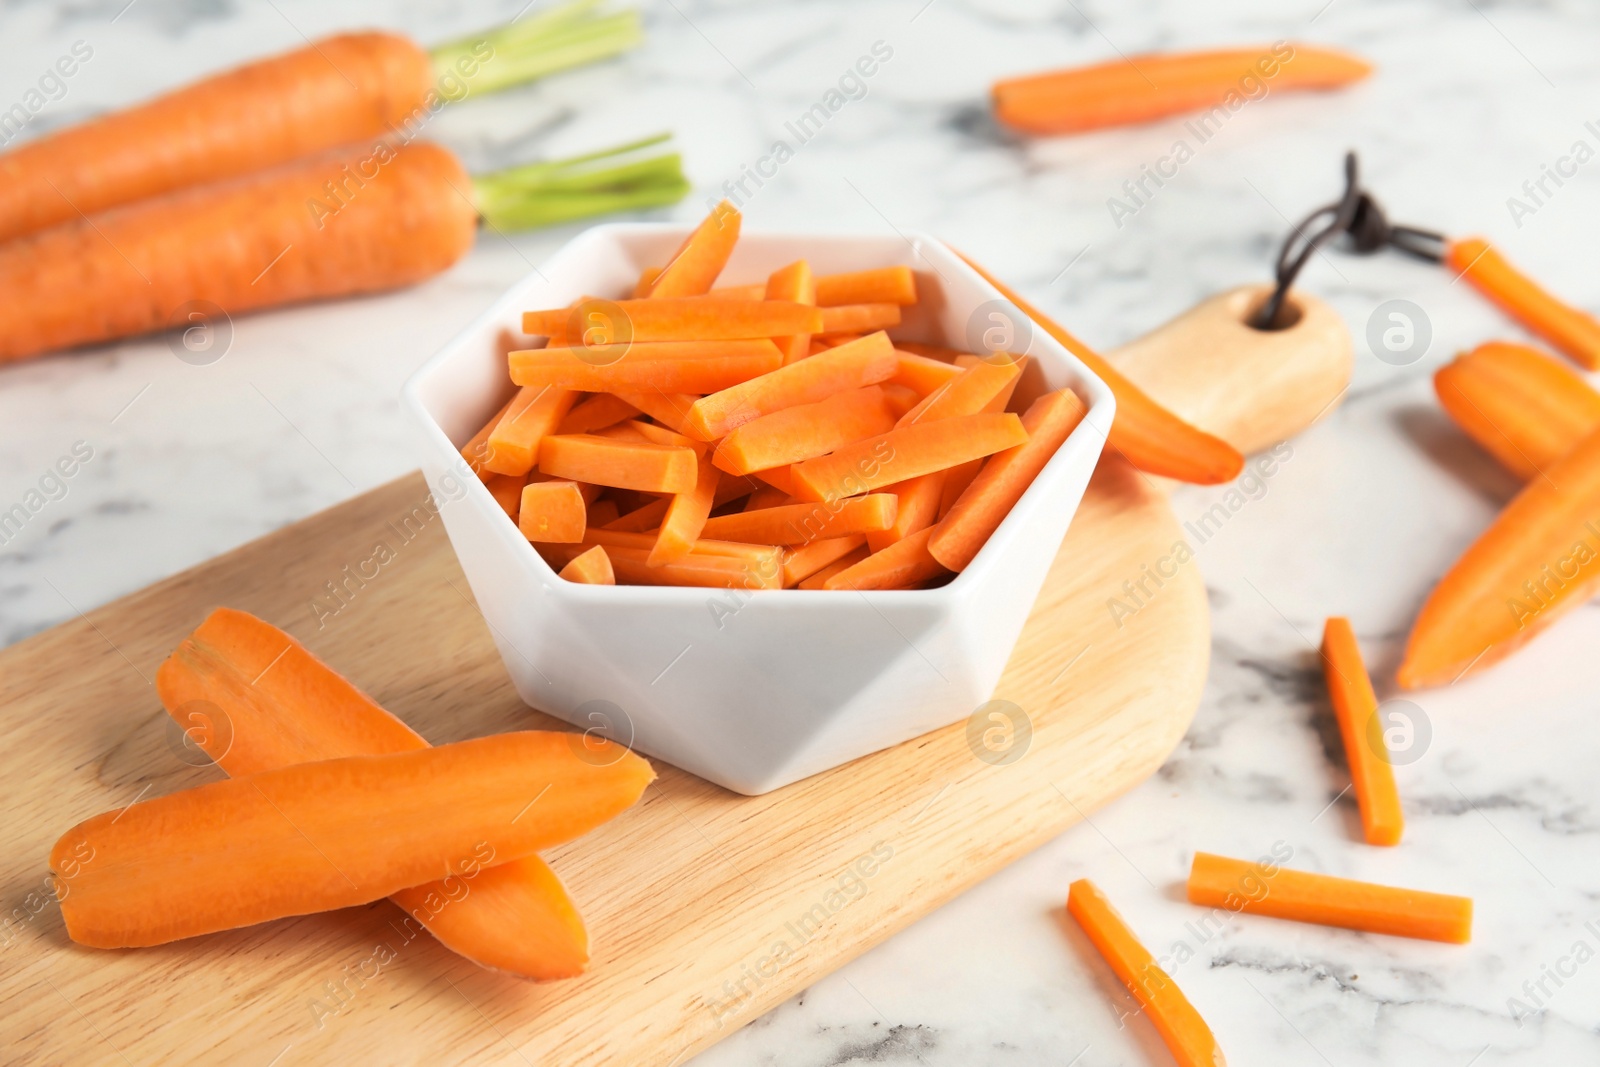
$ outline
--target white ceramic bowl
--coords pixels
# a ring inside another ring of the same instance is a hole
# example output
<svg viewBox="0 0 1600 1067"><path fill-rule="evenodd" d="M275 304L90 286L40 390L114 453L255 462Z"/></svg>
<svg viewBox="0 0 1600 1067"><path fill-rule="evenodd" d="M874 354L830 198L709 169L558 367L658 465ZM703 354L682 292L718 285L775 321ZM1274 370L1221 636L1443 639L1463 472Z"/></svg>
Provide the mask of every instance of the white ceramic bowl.
<svg viewBox="0 0 1600 1067"><path fill-rule="evenodd" d="M525 309L562 307L583 294L615 298L630 291L642 268L663 263L688 231L674 225L618 224L590 228L512 290L406 382L402 399L419 432L423 469L457 555L522 700L582 728L600 732L741 794L765 792L967 717L989 699L1087 484L1111 424L1115 404L1108 388L938 241L914 232L908 238L747 234L719 283L752 282L803 256L819 274L904 264L916 271L920 301L892 336L970 349L988 341L1033 356L1012 407L1018 410L1042 391L1071 385L1089 404L1087 415L968 568L939 589L882 592L724 591L682 587L590 586L560 580L466 468L457 450L511 394L504 353Z"/></svg>

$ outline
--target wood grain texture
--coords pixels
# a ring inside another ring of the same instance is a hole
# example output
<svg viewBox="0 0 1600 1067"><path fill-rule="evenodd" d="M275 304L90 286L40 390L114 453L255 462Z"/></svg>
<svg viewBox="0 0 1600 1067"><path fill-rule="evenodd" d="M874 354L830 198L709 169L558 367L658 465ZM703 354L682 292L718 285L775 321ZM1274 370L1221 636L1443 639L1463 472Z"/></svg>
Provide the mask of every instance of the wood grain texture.
<svg viewBox="0 0 1600 1067"><path fill-rule="evenodd" d="M1106 461L1096 475L995 696L1021 708L1033 730L1022 758L1000 765L978 758L962 723L758 798L737 796L666 766L641 803L614 823L547 856L585 913L595 945L593 968L582 979L539 986L474 967L423 935L408 941L387 901L143 950L96 951L71 944L45 883L47 851L59 832L90 814L220 777L216 769L189 765L149 682L161 658L212 608L225 604L254 612L290 631L436 744L511 728L565 728L518 702L438 521L404 523L427 494L420 476L409 476L0 653L0 714L9 743L0 754L8 800L0 897L10 917L0 941L0 1043L9 1062L50 1064L579 1063L674 1064L710 1044L1047 840L1153 772L1183 734L1200 698L1210 641L1203 582L1187 562L1118 626L1106 601L1170 555L1180 535L1159 490L1119 461ZM319 629L309 603L330 581L348 588L346 605ZM395 557L362 582L346 581L382 542Z"/></svg>

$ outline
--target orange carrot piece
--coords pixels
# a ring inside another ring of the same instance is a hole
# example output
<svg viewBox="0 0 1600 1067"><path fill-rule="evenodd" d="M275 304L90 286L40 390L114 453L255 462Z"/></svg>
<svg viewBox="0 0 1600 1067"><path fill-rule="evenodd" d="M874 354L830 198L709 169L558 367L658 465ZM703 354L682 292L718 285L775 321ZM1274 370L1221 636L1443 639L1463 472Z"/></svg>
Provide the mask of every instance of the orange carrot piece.
<svg viewBox="0 0 1600 1067"><path fill-rule="evenodd" d="M1600 426L1600 393L1569 367L1525 345L1491 341L1459 357L1435 373L1434 386L1443 407L1457 425L1513 474L1526 481L1544 470Z"/></svg>
<svg viewBox="0 0 1600 1067"><path fill-rule="evenodd" d="M645 342L589 347L562 347L513 351L508 358L512 382L524 386L552 385L588 391L625 393L632 404L632 394L642 391L671 392L715 392L749 380L781 367L783 356L770 340Z"/></svg>
<svg viewBox="0 0 1600 1067"><path fill-rule="evenodd" d="M1450 683L1466 673L1495 663L1516 651L1562 615L1588 600L1600 585L1600 537L1595 522L1600 513L1600 434L1598 430L1528 483L1446 573L1428 597L1414 625L1398 675L1400 686L1409 689Z"/></svg>
<svg viewBox="0 0 1600 1067"><path fill-rule="evenodd" d="M731 558L764 565L779 559L781 551L778 547L702 537L694 542L692 553L696 555ZM609 530L594 530L589 533L587 539L611 549L636 549L647 552L654 548L656 537L654 532L637 533Z"/></svg>
<svg viewBox="0 0 1600 1067"><path fill-rule="evenodd" d="M950 572L928 552L930 529L925 528L908 535L880 551L876 551L825 581L824 588L830 590L881 590L903 588L946 575Z"/></svg>
<svg viewBox="0 0 1600 1067"><path fill-rule="evenodd" d="M686 418L693 404L701 398L700 394L689 392L665 392L652 388L636 391L619 391L618 395L659 423L679 433L683 433Z"/></svg>
<svg viewBox="0 0 1600 1067"><path fill-rule="evenodd" d="M782 490L769 485L765 485L749 494L746 504L741 510L747 512L758 511L790 503L789 494Z"/></svg>
<svg viewBox="0 0 1600 1067"><path fill-rule="evenodd" d="M1086 406L1069 388L1046 394L1033 403L1021 421L1028 439L1016 447L991 456L932 532L928 551L951 571L964 571L1086 413Z"/></svg>
<svg viewBox="0 0 1600 1067"><path fill-rule="evenodd" d="M1220 907L1291 920L1389 935L1455 943L1470 941L1473 906L1471 898L1393 887L1282 868L1270 863L1259 864L1196 852L1187 884L1188 899L1196 905Z"/></svg>
<svg viewBox="0 0 1600 1067"><path fill-rule="evenodd" d="M885 492L894 494L898 502L895 522L886 530L867 533L867 543L874 553L881 552L890 545L934 524L939 517L938 510L948 470L940 470L885 487Z"/></svg>
<svg viewBox="0 0 1600 1067"><path fill-rule="evenodd" d="M529 541L575 543L582 541L588 524L584 498L577 484L569 480L549 480L529 483L523 488L518 519L519 530Z"/></svg>
<svg viewBox="0 0 1600 1067"><path fill-rule="evenodd" d="M1399 844L1403 833L1404 818L1378 714L1378 702L1348 618L1331 617L1326 621L1321 650L1326 683L1341 735L1367 844L1390 846Z"/></svg>
<svg viewBox="0 0 1600 1067"><path fill-rule="evenodd" d="M613 499L607 497L587 506L587 521L590 527L603 527L619 518L620 514L617 502Z"/></svg>
<svg viewBox="0 0 1600 1067"><path fill-rule="evenodd" d="M759 282L747 284L714 287L707 295L712 298L735 300L759 301L765 299L766 289L766 283Z"/></svg>
<svg viewBox="0 0 1600 1067"><path fill-rule="evenodd" d="M745 474L820 456L846 444L885 433L896 425L880 386L873 386L837 393L818 402L786 408L741 424L721 439L713 457L718 467L734 474Z"/></svg>
<svg viewBox="0 0 1600 1067"><path fill-rule="evenodd" d="M237 776L316 760L407 751L428 747L425 740L278 628L244 612L225 608L214 611L161 665L155 679L160 700L185 733L230 775ZM581 918L556 876L538 856L528 857L400 891L391 898L452 950L482 965L541 980L570 977L583 972L588 960L588 940ZM449 908L438 908L438 900L451 900Z"/></svg>
<svg viewBox="0 0 1600 1067"><path fill-rule="evenodd" d="M505 416L517 398L515 394L459 451L471 470L486 484L495 474L484 466L487 458L488 439L499 422Z"/></svg>
<svg viewBox="0 0 1600 1067"><path fill-rule="evenodd" d="M1229 444L1188 424L1154 401L1104 359L1043 314L969 258L958 252L966 263L1020 310L1073 354L1110 388L1117 401L1116 413L1106 446L1126 457L1133 466L1145 472L1196 484L1216 484L1232 480L1243 469L1244 457Z"/></svg>
<svg viewBox="0 0 1600 1067"><path fill-rule="evenodd" d="M697 461L695 452L691 449L651 443L619 440L592 435L555 435L545 439L541 449L541 470L552 477L658 493L683 493L693 489L696 479Z"/></svg>
<svg viewBox="0 0 1600 1067"><path fill-rule="evenodd" d="M1003 395L1007 400L1021 373L1021 360L1006 353L997 353L993 356L979 360L930 394L898 420L897 426L908 426L918 422L978 413L990 409L991 402ZM998 406L1003 411L1005 399Z"/></svg>
<svg viewBox="0 0 1600 1067"><path fill-rule="evenodd" d="M906 345L902 342L897 344L896 354L899 360L899 367L891 382L909 387L923 397L927 396L962 373L961 369L952 364L904 350Z"/></svg>
<svg viewBox="0 0 1600 1067"><path fill-rule="evenodd" d="M616 581L613 567L604 545L595 545L575 557L558 571L558 576L569 581L582 584L615 585Z"/></svg>
<svg viewBox="0 0 1600 1067"><path fill-rule="evenodd" d="M775 298L755 302L701 298L654 298L601 303L604 315L618 318L607 330L616 343L667 341L695 341L775 338L791 332L808 334L820 330L823 314L815 307L789 299ZM522 332L537 336L569 336L572 316L584 314L585 302L574 308L524 312ZM586 339L583 344L592 348L595 343Z"/></svg>
<svg viewBox="0 0 1600 1067"><path fill-rule="evenodd" d="M643 534L643 544L604 544L618 584L669 585L756 590L781 588L781 549L769 546L738 545L739 549L752 550L744 555L702 550L717 547L720 543L703 540L696 542L696 549L680 559L654 567L648 561L654 538ZM553 566L563 565L582 550L578 546L544 545L540 549Z"/></svg>
<svg viewBox="0 0 1600 1067"><path fill-rule="evenodd" d="M70 937L84 945L109 948L152 945L281 918L364 904L434 880L443 872L463 873L466 864L517 860L581 835L630 807L655 776L647 762L613 743L588 739L580 747L564 732L505 733L431 748L300 763L206 784L94 816L64 833L51 852L51 868L59 874L80 847L93 849L94 862L78 866L61 907Z"/></svg>
<svg viewBox="0 0 1600 1067"><path fill-rule="evenodd" d="M717 492L713 500L713 509L718 508L751 495L761 489L771 487L753 477L728 474L724 472L720 478Z"/></svg>
<svg viewBox="0 0 1600 1067"><path fill-rule="evenodd" d="M956 465L947 469L938 509L938 518L943 519L953 508L956 502L983 468L985 460L981 458Z"/></svg>
<svg viewBox="0 0 1600 1067"><path fill-rule="evenodd" d="M554 432L560 434L593 433L640 414L640 410L617 395L609 393L593 393L575 405L562 420Z"/></svg>
<svg viewBox="0 0 1600 1067"><path fill-rule="evenodd" d="M763 295L765 302L791 301L814 307L817 303L815 284L808 261L802 259L780 269L769 276ZM809 355L811 335L821 329L820 313L807 329L774 339L784 354L785 364L792 363Z"/></svg>
<svg viewBox="0 0 1600 1067"><path fill-rule="evenodd" d="M898 500L893 494L879 493L837 501L834 506L818 503L791 504L755 511L747 511L711 518L705 524L703 536L714 539L768 545L800 545L822 539L886 529L894 523Z"/></svg>
<svg viewBox="0 0 1600 1067"><path fill-rule="evenodd" d="M977 358L977 354L930 343L906 341L896 341L897 348L905 352L918 355L941 363L952 364L961 358Z"/></svg>
<svg viewBox="0 0 1600 1067"><path fill-rule="evenodd" d="M829 580L867 557L871 550L863 543L824 567L797 583L796 588L809 591L825 591Z"/></svg>
<svg viewBox="0 0 1600 1067"><path fill-rule="evenodd" d="M513 475L493 474L484 484L500 507L513 521L517 521L523 489L528 480L526 475Z"/></svg>
<svg viewBox="0 0 1600 1067"><path fill-rule="evenodd" d="M1098 887L1087 879L1079 879L1070 884L1067 910L1123 985L1142 1007L1179 1067L1225 1067L1225 1056L1207 1024L1173 980L1144 947Z"/></svg>
<svg viewBox="0 0 1600 1067"><path fill-rule="evenodd" d="M998 81L992 91L995 118L1003 124L1026 133L1042 135L1067 134L1150 121L1172 115L1201 110L1225 115L1245 100L1244 89L1251 81L1272 91L1334 89L1366 77L1373 68L1360 58L1329 49L1279 42L1267 48L1146 55Z"/></svg>
<svg viewBox="0 0 1600 1067"><path fill-rule="evenodd" d="M552 386L524 386L514 398L505 416L501 418L487 439L485 468L496 473L514 475L523 475L535 467L540 441L551 433L571 408L576 396L572 391Z"/></svg>
<svg viewBox="0 0 1600 1067"><path fill-rule="evenodd" d="M1510 264L1482 238L1466 238L1448 243L1445 259L1448 266L1507 314L1587 370L1600 370L1600 323L1593 316L1558 299Z"/></svg>
<svg viewBox="0 0 1600 1067"><path fill-rule="evenodd" d="M698 461L696 484L690 491L673 496L665 513L657 536L647 561L651 566L658 566L681 559L689 554L702 533L712 509L720 473L711 463L708 455L701 454Z"/></svg>
<svg viewBox="0 0 1600 1067"><path fill-rule="evenodd" d="M902 316L899 304L883 303L821 307L821 324L818 333L829 335L848 333L867 334L899 325Z"/></svg>
<svg viewBox="0 0 1600 1067"><path fill-rule="evenodd" d="M1010 413L982 413L915 424L839 448L831 454L791 465L789 469L795 497L805 501L820 501L855 495L1024 444L1029 438L1018 415Z"/></svg>
<svg viewBox="0 0 1600 1067"><path fill-rule="evenodd" d="M816 402L841 391L860 388L889 379L900 364L886 335L880 332L788 365L704 397L694 403L684 421L684 433L708 441L720 438L747 422L782 409Z"/></svg>
<svg viewBox="0 0 1600 1067"><path fill-rule="evenodd" d="M881 304L910 305L917 303L917 292L914 273L908 266L900 265L891 267L819 276L816 281L816 300L819 306L830 307L849 305Z"/></svg>
<svg viewBox="0 0 1600 1067"><path fill-rule="evenodd" d="M596 524L608 530L623 532L641 533L657 529L664 518L672 500L672 496L661 496L607 524ZM588 535L592 535L594 531L590 530Z"/></svg>
<svg viewBox="0 0 1600 1067"><path fill-rule="evenodd" d="M865 545L864 535L852 534L846 536L813 541L808 544L788 549L784 554L782 568L782 588L791 588Z"/></svg>
<svg viewBox="0 0 1600 1067"><path fill-rule="evenodd" d="M788 496L793 496L793 484L789 466L771 468L755 472L753 476L770 486L780 489Z"/></svg>
<svg viewBox="0 0 1600 1067"><path fill-rule="evenodd" d="M707 448L706 443L692 439L661 426L636 420L627 420L599 431L594 435L607 438L638 441L689 448L699 454Z"/></svg>
<svg viewBox="0 0 1600 1067"><path fill-rule="evenodd" d="M635 299L647 297L652 286L661 273L662 268L654 267L648 267L643 269L631 295Z"/></svg>
<svg viewBox="0 0 1600 1067"><path fill-rule="evenodd" d="M685 240L649 286L648 298L699 296L709 292L732 252L740 233L742 217L729 201L723 199Z"/></svg>
<svg viewBox="0 0 1600 1067"><path fill-rule="evenodd" d="M863 335L858 333L840 333L824 336L813 336L811 344L811 354L814 355L821 351L842 346L851 342L860 340Z"/></svg>

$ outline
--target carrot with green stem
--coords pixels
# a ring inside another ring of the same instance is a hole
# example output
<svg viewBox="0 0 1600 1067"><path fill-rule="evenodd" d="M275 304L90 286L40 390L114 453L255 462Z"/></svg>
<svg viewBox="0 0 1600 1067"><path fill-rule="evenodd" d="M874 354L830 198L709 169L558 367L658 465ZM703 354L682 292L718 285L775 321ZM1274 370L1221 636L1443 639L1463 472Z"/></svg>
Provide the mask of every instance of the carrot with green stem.
<svg viewBox="0 0 1600 1067"><path fill-rule="evenodd" d="M1442 407L1462 430L1519 479L1527 480L1536 476L1600 426L1600 394L1568 366L1530 347L1506 342L1488 342L1460 356L1434 373L1433 383Z"/></svg>
<svg viewBox="0 0 1600 1067"><path fill-rule="evenodd" d="M1472 237L1449 241L1443 258L1449 267L1516 321L1588 370L1600 370L1600 322L1592 315L1560 300L1515 268L1495 249L1481 238Z"/></svg>

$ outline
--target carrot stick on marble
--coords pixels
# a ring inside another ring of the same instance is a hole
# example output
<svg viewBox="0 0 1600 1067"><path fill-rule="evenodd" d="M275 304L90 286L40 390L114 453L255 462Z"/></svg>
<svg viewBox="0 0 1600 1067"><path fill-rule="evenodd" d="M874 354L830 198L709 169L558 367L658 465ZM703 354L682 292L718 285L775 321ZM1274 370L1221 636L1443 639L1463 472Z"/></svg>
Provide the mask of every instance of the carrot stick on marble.
<svg viewBox="0 0 1600 1067"><path fill-rule="evenodd" d="M558 576L569 581L582 584L616 585L615 575L611 562L604 546L594 545L572 559L558 571Z"/></svg>
<svg viewBox="0 0 1600 1067"><path fill-rule="evenodd" d="M1348 618L1332 617L1326 621L1321 650L1327 687L1339 728L1362 821L1364 836L1368 844L1390 846L1399 844L1404 830L1404 818L1391 764L1378 718L1378 702Z"/></svg>
<svg viewBox="0 0 1600 1067"><path fill-rule="evenodd" d="M927 549L931 529L925 528L908 535L879 551L874 552L825 580L824 588L828 590L882 590L908 588L930 580L943 577L950 573Z"/></svg>
<svg viewBox="0 0 1600 1067"><path fill-rule="evenodd" d="M1280 42L1259 48L1142 55L1098 64L1003 80L994 85L992 93L995 117L1003 124L1026 133L1042 135L1067 134L1145 122L1182 113L1208 110L1225 116L1251 99L1286 90L1318 90L1338 88L1368 76L1373 67L1356 57L1329 49Z"/></svg>
<svg viewBox="0 0 1600 1067"><path fill-rule="evenodd" d="M235 776L324 759L425 749L428 742L281 630L246 612L218 608L172 652L156 673L156 690L164 706L186 734L229 774ZM392 899L452 950L483 965L540 980L569 977L583 972L588 960L588 938L579 914L554 873L535 855L400 891ZM451 900L447 908L429 907L429 900Z"/></svg>
<svg viewBox="0 0 1600 1067"><path fill-rule="evenodd" d="M623 393L631 404L633 394L642 391L671 392L715 392L739 384L781 367L783 356L769 339L742 340L641 342L624 344L533 349L511 352L508 359L511 381L520 386L553 386L586 391Z"/></svg>
<svg viewBox="0 0 1600 1067"><path fill-rule="evenodd" d="M839 501L833 506L817 503L793 504L714 517L706 521L703 533L707 538L767 545L803 545L817 540L887 529L893 524L898 506L897 497L887 493L874 493Z"/></svg>
<svg viewBox="0 0 1600 1067"><path fill-rule="evenodd" d="M791 301L801 305L815 306L817 302L815 282L808 261L801 259L770 274L762 295L764 303ZM785 363L792 363L809 355L811 336L821 328L820 313L812 324L802 331L773 339L784 354Z"/></svg>
<svg viewBox="0 0 1600 1067"><path fill-rule="evenodd" d="M1474 237L1450 241L1445 250L1445 263L1512 318L1587 370L1600 370L1600 322L1593 316L1560 300L1515 268L1495 249L1482 239Z"/></svg>
<svg viewBox="0 0 1600 1067"><path fill-rule="evenodd" d="M709 292L734 249L740 233L742 217L729 201L723 199L685 240L657 275L652 279L644 296L652 298L699 296Z"/></svg>
<svg viewBox="0 0 1600 1067"><path fill-rule="evenodd" d="M880 332L806 358L696 400L683 422L683 433L707 441L716 440L749 421L782 409L817 402L845 389L857 389L890 379L900 364L886 335Z"/></svg>
<svg viewBox="0 0 1600 1067"><path fill-rule="evenodd" d="M1455 943L1470 941L1473 906L1471 898L1393 887L1282 868L1272 863L1259 864L1196 852L1187 884L1188 899L1194 904L1265 915L1278 918L1396 936Z"/></svg>
<svg viewBox="0 0 1600 1067"><path fill-rule="evenodd" d="M1012 413L982 413L920 423L848 445L825 456L795 464L788 468L795 496L804 501L823 501L853 496L1027 443L1028 435L1019 417Z"/></svg>
<svg viewBox="0 0 1600 1067"><path fill-rule="evenodd" d="M591 435L555 435L545 439L541 447L540 471L557 478L657 493L684 493L693 489L697 478L697 456L692 449L641 441L630 441Z"/></svg>
<svg viewBox="0 0 1600 1067"><path fill-rule="evenodd" d="M873 304L847 305L820 308L821 326L816 332L831 335L848 333L857 334L866 334L899 325L902 317L900 305L891 303L877 303Z"/></svg>
<svg viewBox="0 0 1600 1067"><path fill-rule="evenodd" d="M573 308L524 312L521 332L535 336L570 336L569 325L574 315L583 315L586 303L594 305L596 314L612 320L603 336L611 343L756 339L819 332L823 323L823 313L813 306L786 298L769 298L758 302L701 298L655 298L584 302Z"/></svg>
<svg viewBox="0 0 1600 1067"><path fill-rule="evenodd" d="M531 482L523 487L518 515L518 529L529 541L573 543L582 542L587 525L587 505L578 483L568 480L555 479Z"/></svg>
<svg viewBox="0 0 1600 1067"><path fill-rule="evenodd" d="M962 571L988 540L1086 413L1086 407L1073 391L1065 389L1046 394L1033 403L1020 421L1027 441L990 457L944 517L934 527L928 543L929 553L951 571Z"/></svg>
<svg viewBox="0 0 1600 1067"><path fill-rule="evenodd" d="M1600 394L1568 366L1524 345L1491 341L1459 357L1434 373L1434 386L1442 406L1456 424L1506 468L1525 481L1544 470L1600 426Z"/></svg>
<svg viewBox="0 0 1600 1067"><path fill-rule="evenodd" d="M711 512L721 473L711 462L709 455L699 455L696 482L691 490L673 496L663 516L659 531L647 561L653 567L681 559L689 554L700 537Z"/></svg>
<svg viewBox="0 0 1600 1067"><path fill-rule="evenodd" d="M745 474L821 456L843 445L888 432L896 423L881 386L874 385L843 391L816 402L785 408L746 422L719 440L713 457L717 466L731 474Z"/></svg>
<svg viewBox="0 0 1600 1067"><path fill-rule="evenodd" d="M1209 1027L1172 979L1145 948L1096 885L1086 878L1071 883L1066 909L1132 996L1137 1000L1180 1067L1225 1067L1226 1059Z"/></svg>
<svg viewBox="0 0 1600 1067"><path fill-rule="evenodd" d="M845 536L818 540L785 551L782 566L782 588L791 588L865 545L864 535L853 534Z"/></svg>

